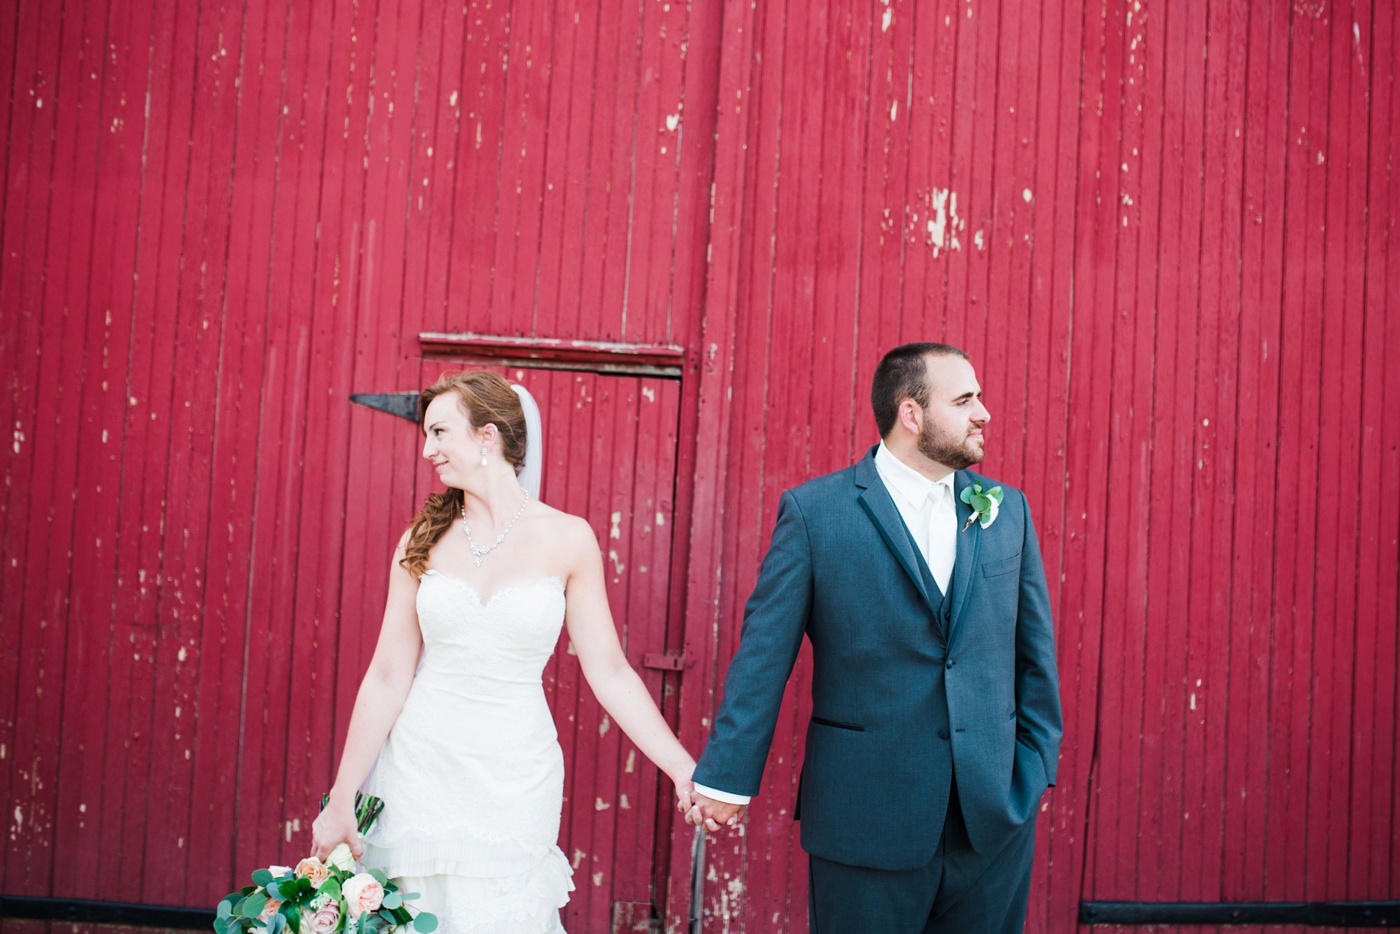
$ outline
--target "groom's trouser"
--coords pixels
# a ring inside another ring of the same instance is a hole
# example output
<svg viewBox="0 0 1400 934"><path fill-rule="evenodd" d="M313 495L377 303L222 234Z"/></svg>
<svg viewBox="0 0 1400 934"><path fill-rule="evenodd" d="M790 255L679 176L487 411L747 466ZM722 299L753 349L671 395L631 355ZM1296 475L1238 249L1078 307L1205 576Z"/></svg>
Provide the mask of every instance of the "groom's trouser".
<svg viewBox="0 0 1400 934"><path fill-rule="evenodd" d="M997 852L977 855L972 849L954 789L935 856L926 867L905 871L889 871L846 865L809 855L809 923L811 934L1018 934L1024 925L1034 850L1035 815L1013 834Z"/></svg>

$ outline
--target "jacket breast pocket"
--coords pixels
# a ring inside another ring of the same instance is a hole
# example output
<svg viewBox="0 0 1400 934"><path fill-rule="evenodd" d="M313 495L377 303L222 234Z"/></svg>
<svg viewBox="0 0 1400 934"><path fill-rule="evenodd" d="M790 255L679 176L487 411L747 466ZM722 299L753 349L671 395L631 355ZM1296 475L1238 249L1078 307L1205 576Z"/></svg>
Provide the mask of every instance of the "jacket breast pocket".
<svg viewBox="0 0 1400 934"><path fill-rule="evenodd" d="M1021 554L1018 553L1009 557L983 563L981 567L982 573L985 578L997 577L1019 570L1021 562Z"/></svg>

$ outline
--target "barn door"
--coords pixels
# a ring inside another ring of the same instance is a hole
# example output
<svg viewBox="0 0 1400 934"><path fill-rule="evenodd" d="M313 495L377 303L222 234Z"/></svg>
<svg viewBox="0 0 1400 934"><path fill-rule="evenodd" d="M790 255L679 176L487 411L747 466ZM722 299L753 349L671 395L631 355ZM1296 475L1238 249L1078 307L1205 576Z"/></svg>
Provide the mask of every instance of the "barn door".
<svg viewBox="0 0 1400 934"><path fill-rule="evenodd" d="M611 609L627 656L675 728L675 658L667 649L680 643L677 613L671 612L673 519L680 385L677 379L498 366L486 366L527 387L540 404L545 440L541 499L549 505L588 519L602 547ZM564 916L570 931L644 930L656 902L658 866L664 876L673 811L671 785L617 728L586 685L565 631L543 678L565 757L566 775L560 845L574 866L575 890ZM428 361L422 369L425 383L462 366ZM429 470L419 470L418 501L437 484Z"/></svg>

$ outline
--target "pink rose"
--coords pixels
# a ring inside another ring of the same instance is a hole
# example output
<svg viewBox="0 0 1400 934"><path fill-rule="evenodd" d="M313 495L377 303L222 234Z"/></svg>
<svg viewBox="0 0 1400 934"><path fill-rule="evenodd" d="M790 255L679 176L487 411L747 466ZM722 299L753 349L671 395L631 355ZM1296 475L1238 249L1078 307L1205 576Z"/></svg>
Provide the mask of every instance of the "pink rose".
<svg viewBox="0 0 1400 934"><path fill-rule="evenodd" d="M358 873L343 884L342 891L351 919L358 919L362 913L376 911L381 907L385 893L380 882L368 873Z"/></svg>
<svg viewBox="0 0 1400 934"><path fill-rule="evenodd" d="M295 876L308 878L314 889L318 888L330 875L330 869L319 860L314 857L308 857L301 860L295 868Z"/></svg>
<svg viewBox="0 0 1400 934"><path fill-rule="evenodd" d="M341 920L341 908L339 902L334 899L328 899L324 904L313 912L304 910L302 914L302 923L303 931L308 931L312 934L333 934L339 929Z"/></svg>
<svg viewBox="0 0 1400 934"><path fill-rule="evenodd" d="M280 900L269 897L264 907L258 916L258 920L265 922L270 920L278 911L282 903Z"/></svg>

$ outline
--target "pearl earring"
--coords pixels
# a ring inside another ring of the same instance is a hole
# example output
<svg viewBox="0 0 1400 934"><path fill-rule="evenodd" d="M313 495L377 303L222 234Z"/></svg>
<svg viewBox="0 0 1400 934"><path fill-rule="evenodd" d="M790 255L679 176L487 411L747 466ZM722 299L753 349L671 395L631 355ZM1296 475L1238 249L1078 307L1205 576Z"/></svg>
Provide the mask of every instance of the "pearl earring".
<svg viewBox="0 0 1400 934"><path fill-rule="evenodd" d="M488 466L487 453L487 449L484 445L481 450L481 466L484 467Z"/></svg>

